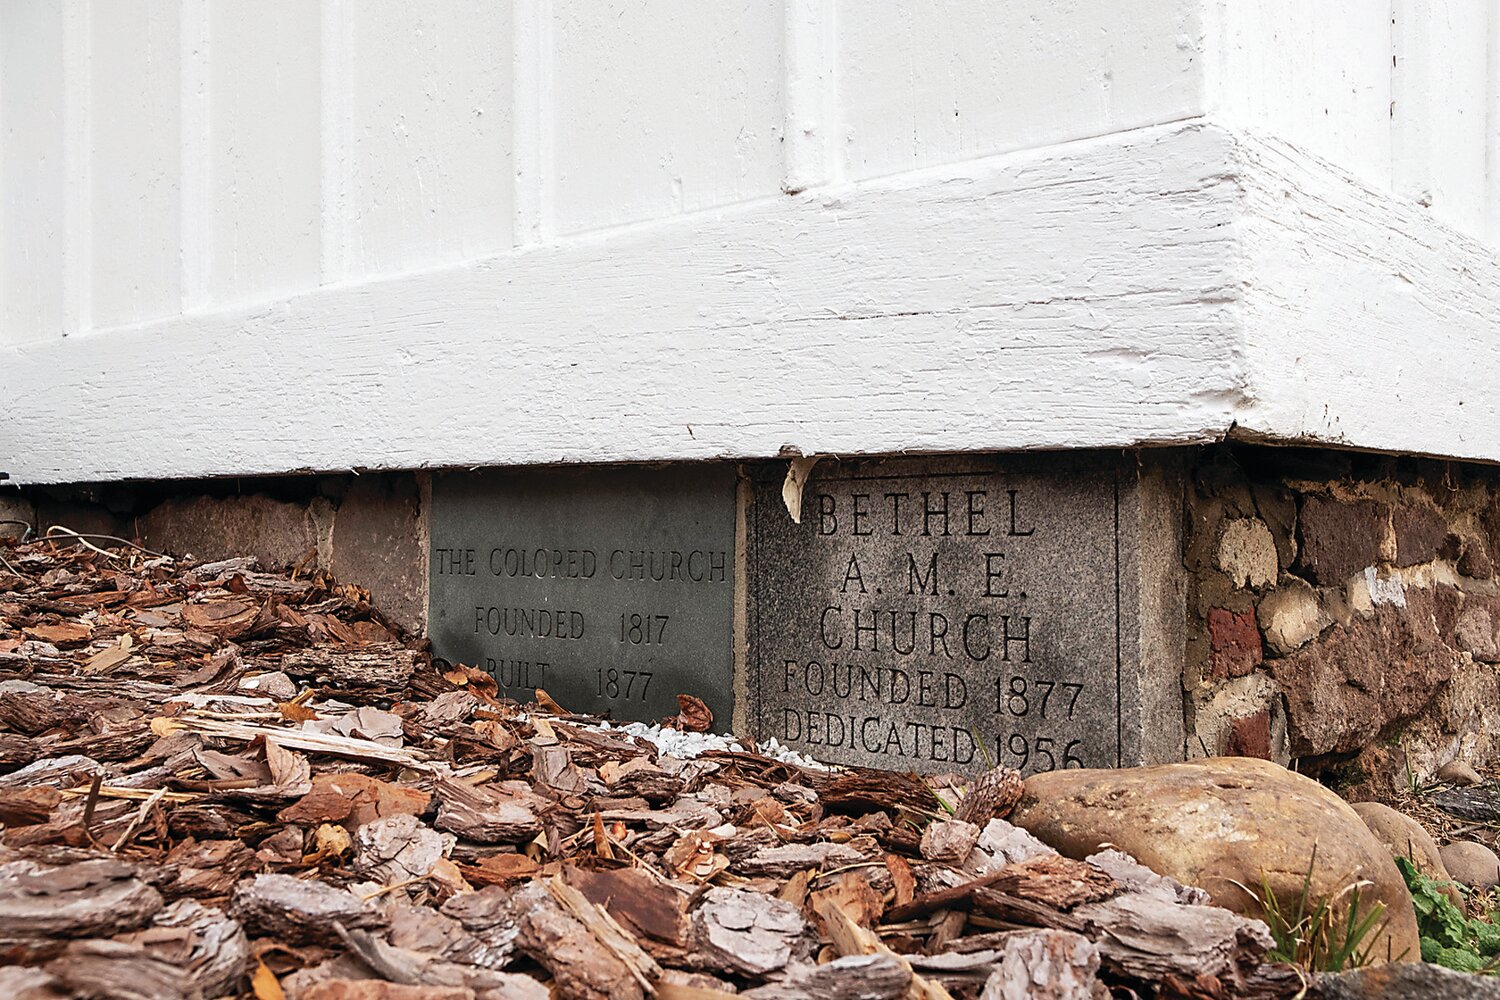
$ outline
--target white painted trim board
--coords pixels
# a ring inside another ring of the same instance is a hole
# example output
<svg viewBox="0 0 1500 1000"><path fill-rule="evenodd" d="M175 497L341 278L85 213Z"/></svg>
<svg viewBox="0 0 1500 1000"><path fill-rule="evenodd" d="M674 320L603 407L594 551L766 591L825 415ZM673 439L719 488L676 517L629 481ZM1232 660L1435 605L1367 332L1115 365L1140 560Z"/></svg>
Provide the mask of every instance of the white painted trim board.
<svg viewBox="0 0 1500 1000"><path fill-rule="evenodd" d="M1231 433L1500 462L1500 407L1477 387L1500 380L1500 275L1493 251L1285 144L1201 120L1142 129L569 238L455 266L323 289L261 306L208 313L0 350L0 465L22 484L260 474L295 471L766 457L793 451L837 454L1123 447L1211 441Z"/></svg>

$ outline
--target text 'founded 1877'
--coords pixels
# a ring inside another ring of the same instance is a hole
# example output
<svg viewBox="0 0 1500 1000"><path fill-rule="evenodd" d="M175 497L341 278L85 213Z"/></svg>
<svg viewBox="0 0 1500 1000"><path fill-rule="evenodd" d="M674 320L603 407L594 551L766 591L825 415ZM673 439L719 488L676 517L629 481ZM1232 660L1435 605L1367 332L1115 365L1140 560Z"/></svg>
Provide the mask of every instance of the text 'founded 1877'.
<svg viewBox="0 0 1500 1000"><path fill-rule="evenodd" d="M1117 765L1121 752L1117 481L1113 469L1025 459L898 460L818 464L802 496L802 524L792 522L781 499L781 483L768 477L756 480L750 534L752 692L757 733L832 762L924 771L980 769L998 763L1028 771Z"/></svg>
<svg viewBox="0 0 1500 1000"><path fill-rule="evenodd" d="M735 480L731 468L701 467L669 470L602 469L585 471L536 470L445 474L434 479L431 524L429 628L435 656L483 668L494 676L503 695L526 701L540 688L570 711L609 714L615 719L653 721L677 713L677 694L700 696L714 713L716 730L731 726L735 545Z"/></svg>

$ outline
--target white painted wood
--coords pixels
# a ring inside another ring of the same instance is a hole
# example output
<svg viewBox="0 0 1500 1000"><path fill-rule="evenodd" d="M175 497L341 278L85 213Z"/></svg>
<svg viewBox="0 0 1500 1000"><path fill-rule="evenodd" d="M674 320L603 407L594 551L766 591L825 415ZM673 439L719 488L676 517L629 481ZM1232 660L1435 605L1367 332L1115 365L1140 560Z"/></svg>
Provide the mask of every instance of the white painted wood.
<svg viewBox="0 0 1500 1000"><path fill-rule="evenodd" d="M1467 233L1482 235L1487 225L1490 77L1489 42L1493 0L1394 0L1394 58L1392 84L1392 186L1397 194L1430 207L1436 217Z"/></svg>
<svg viewBox="0 0 1500 1000"><path fill-rule="evenodd" d="M513 101L511 153L514 173L514 243L518 246L532 245L551 238L555 233L554 196L556 182L553 142L554 131L553 96L555 51L553 36L554 17L551 0L517 0L514 5L513 48Z"/></svg>
<svg viewBox="0 0 1500 1000"><path fill-rule="evenodd" d="M182 309L190 311L210 304L209 283L213 257L211 235L217 213L214 201L211 145L213 141L211 104L213 97L211 56L222 59L228 54L211 51L211 14L208 0L180 0L180 77L179 211Z"/></svg>
<svg viewBox="0 0 1500 1000"><path fill-rule="evenodd" d="M1500 244L1500 12L1491 11L1488 26L1488 60L1486 143L1487 179L1486 194L1486 220L1485 233L1490 245Z"/></svg>
<svg viewBox="0 0 1500 1000"><path fill-rule="evenodd" d="M203 4L205 62L203 113L207 115L207 140L197 154L191 131L184 130L184 172L196 160L207 176L195 219L203 232L204 266L203 286L207 303L226 304L266 300L317 286L320 276L321 166L319 156L321 123L320 12L304 0L188 1Z"/></svg>
<svg viewBox="0 0 1500 1000"><path fill-rule="evenodd" d="M0 349L0 395L15 402L0 428L0 463L25 483L342 468L773 456L785 447L827 453L1115 446L1213 439L1231 424L1244 392L1236 319L1235 222L1241 189L1228 170L1233 142L1214 128L1175 125L698 214L408 276L321 290L266 307L231 310L33 347Z"/></svg>
<svg viewBox="0 0 1500 1000"><path fill-rule="evenodd" d="M319 253L321 282L326 284L359 278L357 269L351 262L353 256L352 223L355 213L352 207L352 176L354 121L352 77L352 3L341 0L323 0L319 6L320 107L320 206Z"/></svg>
<svg viewBox="0 0 1500 1000"><path fill-rule="evenodd" d="M0 467L35 481L554 461L639 461L810 452L955 451L1201 441L1232 433L1500 461L1500 422L1486 388L1498 379L1495 251L1472 236L1500 241L1500 17L1490 0L1155 0L1113 5L1074 0L895 0L882 6L838 0L518 0L514 4L409 0L41 0L0 7Z"/></svg>
<svg viewBox="0 0 1500 1000"><path fill-rule="evenodd" d="M155 1L141 5L94 0L76 0L88 5L89 130L86 151L91 190L88 214L91 271L88 304L90 325L105 328L177 314L181 311L180 151L180 5Z"/></svg>
<svg viewBox="0 0 1500 1000"><path fill-rule="evenodd" d="M792 194L843 179L837 75L837 48L836 5L834 0L785 0L785 24L786 82L784 139L785 147L785 178L782 189Z"/></svg>
<svg viewBox="0 0 1500 1000"><path fill-rule="evenodd" d="M862 0L838 0L838 77L849 177L867 177L1183 118L1204 112L1202 0L1161 0L1149 3L1100 3L1095 0L990 3L908 0L872 5Z"/></svg>
<svg viewBox="0 0 1500 1000"><path fill-rule="evenodd" d="M66 97L64 81L64 14L61 2L27 4L0 4L0 343L31 341L61 336L64 330L66 230L65 226L66 176L62 168L66 138Z"/></svg>
<svg viewBox="0 0 1500 1000"><path fill-rule="evenodd" d="M1500 377L1500 261L1491 247L1455 232L1409 199L1378 195L1328 170L1285 141L1261 136L1242 136L1237 145L1237 171L1246 186L1244 332L1249 393L1236 418L1239 431L1280 441L1300 440L1395 452L1500 461L1500 402L1493 388Z"/></svg>
<svg viewBox="0 0 1500 1000"><path fill-rule="evenodd" d="M337 202L325 213L326 239L343 245L323 279L331 282L404 271L475 257L512 245L513 209L511 178L512 50L510 5L473 0L347 0L334 6L338 76L325 81L340 114L347 114L349 125L323 154L343 167L333 184Z"/></svg>
<svg viewBox="0 0 1500 1000"><path fill-rule="evenodd" d="M568 233L662 217L775 194L783 180L782 130L784 125L783 0L652 0L553 0L555 208L557 233Z"/></svg>
<svg viewBox="0 0 1500 1000"><path fill-rule="evenodd" d="M1213 44L1209 48L1209 85L1214 113L1218 119L1274 133L1382 187L1391 185L1393 33L1391 0L1217 0L1207 6Z"/></svg>
<svg viewBox="0 0 1500 1000"><path fill-rule="evenodd" d="M65 3L63 11L63 120L64 142L62 162L64 197L63 214L64 244L62 285L64 293L63 316L64 335L86 332L92 324L93 229L92 126L93 111L91 53L92 48L91 7L85 3Z"/></svg>

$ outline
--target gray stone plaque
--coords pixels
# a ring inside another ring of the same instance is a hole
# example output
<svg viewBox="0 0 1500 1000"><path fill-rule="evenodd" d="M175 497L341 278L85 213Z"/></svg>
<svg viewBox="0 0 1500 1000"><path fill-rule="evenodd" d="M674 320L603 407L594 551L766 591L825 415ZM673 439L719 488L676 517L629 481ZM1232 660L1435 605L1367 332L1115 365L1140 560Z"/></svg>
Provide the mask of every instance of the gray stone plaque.
<svg viewBox="0 0 1500 1000"><path fill-rule="evenodd" d="M431 509L429 629L435 657L481 667L494 675L504 695L525 701L540 687L570 711L610 714L615 719L653 721L677 712L676 694L702 697L714 713L716 730L731 725L735 569L736 483L732 467L696 466L665 469L503 470L435 475Z"/></svg>
<svg viewBox="0 0 1500 1000"><path fill-rule="evenodd" d="M899 459L818 463L802 497L802 524L793 523L782 500L779 469L756 476L748 524L750 701L756 733L833 762L922 771L979 770L994 762L1031 772L1063 767L1103 767L1181 755L1180 663L1160 663L1143 676L1140 650L1174 648L1160 634L1182 626L1181 592L1173 583L1179 503L1155 495L1133 460L1086 455ZM1167 587L1140 587L1148 562L1150 575Z"/></svg>

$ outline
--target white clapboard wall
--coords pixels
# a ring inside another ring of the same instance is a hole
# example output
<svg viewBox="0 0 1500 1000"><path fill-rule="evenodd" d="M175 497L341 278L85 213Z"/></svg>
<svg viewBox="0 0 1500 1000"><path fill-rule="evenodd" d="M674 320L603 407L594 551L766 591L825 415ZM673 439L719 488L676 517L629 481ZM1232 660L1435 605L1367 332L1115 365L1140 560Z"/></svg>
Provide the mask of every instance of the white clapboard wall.
<svg viewBox="0 0 1500 1000"><path fill-rule="evenodd" d="M1500 9L1488 0L1004 0L5 0L0 3L0 408L0 465L33 482L304 469L775 454L781 447L914 450L1078 446L1210 438L1245 415L1243 377L1215 374L1221 351L1182 361L1219 329L1233 355L1253 356L1239 318L1220 319L1233 276L1173 258L1148 237L1156 224L1208 241L1250 196L1215 187L1203 138L1159 130L1199 120L1226 135L1263 135L1361 189L1397 200L1469 253L1500 238ZM1048 226L1081 206L1067 201L1074 156L1102 228ZM907 384L964 377L989 396L942 417L949 397ZM1058 370L1020 381L1003 374L1030 350L1061 352ZM985 274L929 273L913 257L941 251L991 268ZM1181 169L1181 182L1122 218L1133 189ZM1359 446L1400 447L1404 439L1350 431L1351 420L1324 436ZM488 376L467 384L438 362L447 344ZM1010 241L1015 271L992 250L948 246L952 239ZM661 367L711 373L710 389L662 377ZM1057 313L1012 326L998 320L1027 305ZM1318 426L1266 425L1268 436L1320 436ZM1110 227L1146 234L1138 246L1110 244ZM170 440L189 421L215 445ZM964 218L993 211L996 227L975 235ZM526 419L549 399L560 410L552 425ZM873 253L916 231L906 255ZM557 345L587 376L544 356ZM799 435L824 415L836 433ZM649 357L619 348L636 335ZM866 243L845 249L839 226ZM1086 390L1093 400L1047 403Z"/></svg>

